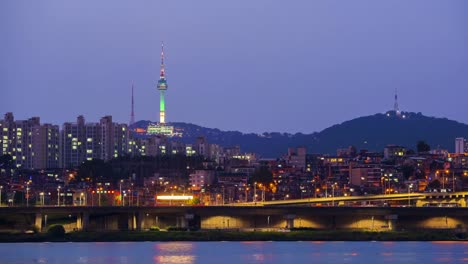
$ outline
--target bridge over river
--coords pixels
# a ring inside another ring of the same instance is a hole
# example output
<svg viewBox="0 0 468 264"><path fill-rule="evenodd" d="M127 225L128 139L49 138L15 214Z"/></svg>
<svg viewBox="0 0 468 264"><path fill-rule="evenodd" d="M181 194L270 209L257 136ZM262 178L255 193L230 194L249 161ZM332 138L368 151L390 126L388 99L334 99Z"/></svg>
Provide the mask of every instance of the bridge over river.
<svg viewBox="0 0 468 264"><path fill-rule="evenodd" d="M0 207L0 228L9 229L26 230L34 225L43 230L53 223L63 224L68 231L77 230L97 231L104 230L144 230L156 227L163 229L170 227L204 229L247 230L304 228L327 229L386 230L447 229L456 229L468 227L468 207L462 207L330 207L290 206L286 205L278 206L267 205L257 206L226 206L191 206L121 207L117 206L107 207L78 206L62 207L54 206L32 207Z"/></svg>

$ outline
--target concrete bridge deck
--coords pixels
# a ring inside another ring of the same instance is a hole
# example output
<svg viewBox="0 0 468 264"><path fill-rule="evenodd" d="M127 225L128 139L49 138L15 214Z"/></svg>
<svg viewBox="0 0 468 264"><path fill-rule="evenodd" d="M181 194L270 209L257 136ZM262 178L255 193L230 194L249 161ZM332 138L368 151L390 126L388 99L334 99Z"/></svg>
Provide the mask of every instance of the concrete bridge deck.
<svg viewBox="0 0 468 264"><path fill-rule="evenodd" d="M387 194L378 195L358 196L343 196L327 197L315 198L295 199L268 201L261 202L261 201L245 203L229 204L233 206L270 206L293 205L316 204L336 204L334 205L343 204L348 202L385 201L400 201L405 200L416 201L415 206L423 206L426 204L437 202L452 203L458 203L460 207L467 207L468 192L453 192L451 193L409 193Z"/></svg>
<svg viewBox="0 0 468 264"><path fill-rule="evenodd" d="M140 230L152 227L166 228L170 227L214 229L289 228L298 227L320 229L354 229L377 230L420 229L452 229L468 227L468 208L420 207L308 207L286 206L236 206L193 206L143 207L99 207L85 206L63 207L52 206L48 207L0 207L0 219L4 222L8 222L8 218L14 217L19 222L24 222L24 226L35 225L44 230L47 226L47 217L60 216L71 219L69 230L88 230L92 231L107 230ZM23 229L22 225L16 226Z"/></svg>

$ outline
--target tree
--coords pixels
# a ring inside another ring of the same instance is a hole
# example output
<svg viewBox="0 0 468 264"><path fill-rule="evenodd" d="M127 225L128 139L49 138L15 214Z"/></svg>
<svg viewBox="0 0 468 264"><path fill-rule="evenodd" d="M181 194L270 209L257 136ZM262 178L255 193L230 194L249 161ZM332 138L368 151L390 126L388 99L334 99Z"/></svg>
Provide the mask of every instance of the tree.
<svg viewBox="0 0 468 264"><path fill-rule="evenodd" d="M11 155L7 154L0 156L0 168L5 170L7 178L9 176L11 176L11 170L14 166L13 165L13 159Z"/></svg>
<svg viewBox="0 0 468 264"><path fill-rule="evenodd" d="M110 179L113 175L112 171L112 167L110 164L98 159L94 159L92 160L83 162L78 169L78 172L76 178L77 181L83 181L87 180L91 182L101 181L106 179Z"/></svg>
<svg viewBox="0 0 468 264"><path fill-rule="evenodd" d="M417 149L418 153L420 153L429 152L431 148L430 149L430 145L426 143L427 142L421 140L417 142Z"/></svg>
<svg viewBox="0 0 468 264"><path fill-rule="evenodd" d="M249 180L250 183L255 183L253 182L261 183L265 185L267 185L273 181L273 175L272 173L267 166L261 166L258 170L257 169Z"/></svg>
<svg viewBox="0 0 468 264"><path fill-rule="evenodd" d="M408 180L412 175L413 177L413 175L415 171L414 167L411 165L403 165L402 167L401 165L401 170L403 175L406 180Z"/></svg>
<svg viewBox="0 0 468 264"><path fill-rule="evenodd" d="M66 232L65 229L62 225L54 225L50 226L47 232L47 235L53 238L62 238L64 237Z"/></svg>
<svg viewBox="0 0 468 264"><path fill-rule="evenodd" d="M437 189L441 188L441 184L439 180L435 180L431 182L427 185L427 188L432 189Z"/></svg>

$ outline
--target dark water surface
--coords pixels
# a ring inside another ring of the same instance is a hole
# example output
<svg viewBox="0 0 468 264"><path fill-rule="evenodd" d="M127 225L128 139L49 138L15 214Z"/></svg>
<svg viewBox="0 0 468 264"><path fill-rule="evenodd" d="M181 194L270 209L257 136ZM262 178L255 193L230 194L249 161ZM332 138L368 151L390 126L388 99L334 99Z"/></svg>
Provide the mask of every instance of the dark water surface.
<svg viewBox="0 0 468 264"><path fill-rule="evenodd" d="M0 244L0 263L16 264L33 263L52 263L63 264L86 263L175 263L181 264L194 263L220 263L225 264L238 263L425 263L468 263L468 242L100 242L96 243L6 243Z"/></svg>

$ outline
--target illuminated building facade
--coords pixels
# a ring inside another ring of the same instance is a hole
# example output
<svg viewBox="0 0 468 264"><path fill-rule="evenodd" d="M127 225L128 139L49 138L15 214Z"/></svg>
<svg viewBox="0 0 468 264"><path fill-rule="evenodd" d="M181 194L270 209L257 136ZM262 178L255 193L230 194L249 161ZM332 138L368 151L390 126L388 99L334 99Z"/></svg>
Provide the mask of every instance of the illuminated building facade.
<svg viewBox="0 0 468 264"><path fill-rule="evenodd" d="M6 113L3 120L0 120L0 155L10 154L14 163L17 168L26 169L34 169L55 168L59 168L59 131L58 126L47 124L41 125L39 117L33 117L27 120L14 120L13 113Z"/></svg>
<svg viewBox="0 0 468 264"><path fill-rule="evenodd" d="M85 123L84 116L79 116L76 123L64 123L61 135L61 166L67 168L79 166L83 161L95 159L110 160L110 159L125 155L129 152L130 147L128 126L125 124L119 124L112 122L112 116L106 116L101 118L99 123Z"/></svg>
<svg viewBox="0 0 468 264"><path fill-rule="evenodd" d="M397 158L402 158L406 153L406 148L401 146L395 145L387 145L384 149L384 159L385 159L389 160Z"/></svg>

